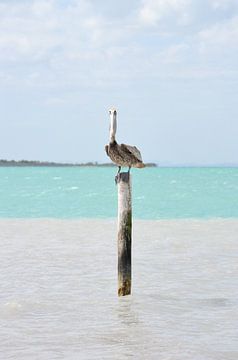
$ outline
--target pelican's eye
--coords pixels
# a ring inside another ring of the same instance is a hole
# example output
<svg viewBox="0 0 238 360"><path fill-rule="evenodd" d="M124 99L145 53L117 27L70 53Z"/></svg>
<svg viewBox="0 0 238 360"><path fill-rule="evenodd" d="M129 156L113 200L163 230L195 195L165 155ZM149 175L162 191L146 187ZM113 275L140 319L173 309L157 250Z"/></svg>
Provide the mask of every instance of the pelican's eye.
<svg viewBox="0 0 238 360"><path fill-rule="evenodd" d="M109 114L111 114L111 110L109 110Z"/></svg>
<svg viewBox="0 0 238 360"><path fill-rule="evenodd" d="M114 111L114 115L118 114L117 113L115 109Z"/></svg>

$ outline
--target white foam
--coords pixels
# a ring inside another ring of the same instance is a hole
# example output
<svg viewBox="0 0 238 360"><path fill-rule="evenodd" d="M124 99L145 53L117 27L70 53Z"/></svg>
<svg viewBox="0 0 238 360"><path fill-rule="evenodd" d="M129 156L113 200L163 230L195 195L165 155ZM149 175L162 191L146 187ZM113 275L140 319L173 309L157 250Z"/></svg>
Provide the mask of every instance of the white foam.
<svg viewBox="0 0 238 360"><path fill-rule="evenodd" d="M5 310L11 313L15 313L20 311L22 308L22 304L19 303L19 302L12 300L14 301L10 301L4 304L4 306Z"/></svg>

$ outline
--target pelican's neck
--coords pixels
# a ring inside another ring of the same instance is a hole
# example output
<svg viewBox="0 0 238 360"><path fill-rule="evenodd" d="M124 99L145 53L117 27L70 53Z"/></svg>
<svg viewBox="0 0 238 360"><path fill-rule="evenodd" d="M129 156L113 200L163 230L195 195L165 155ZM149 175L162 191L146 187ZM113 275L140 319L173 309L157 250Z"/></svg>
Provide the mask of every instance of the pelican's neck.
<svg viewBox="0 0 238 360"><path fill-rule="evenodd" d="M110 143L114 142L115 140L115 138L117 127L116 113L114 111L110 116Z"/></svg>

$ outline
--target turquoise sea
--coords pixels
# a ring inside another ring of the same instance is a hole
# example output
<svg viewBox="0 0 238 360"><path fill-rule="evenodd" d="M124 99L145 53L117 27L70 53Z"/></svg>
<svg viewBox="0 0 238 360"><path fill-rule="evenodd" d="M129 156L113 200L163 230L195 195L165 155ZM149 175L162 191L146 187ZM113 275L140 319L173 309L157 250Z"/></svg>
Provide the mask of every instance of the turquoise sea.
<svg viewBox="0 0 238 360"><path fill-rule="evenodd" d="M117 168L97 167L0 167L0 218L60 218L71 219L84 218L112 218L117 216L117 191L114 181L114 177ZM133 169L132 173L133 191L133 213L135 218L142 219L168 219L191 218L205 219L214 218L233 218L238 217L238 208L237 204L238 194L238 168L159 168Z"/></svg>
<svg viewBox="0 0 238 360"><path fill-rule="evenodd" d="M117 298L117 189L114 179L117 168L89 167L0 167L0 262L1 266L0 277L0 319L1 359L24 360L113 360L158 360L238 360L238 288L237 284L238 272L238 205L238 168L149 168L132 170L133 198L132 281L132 296Z"/></svg>

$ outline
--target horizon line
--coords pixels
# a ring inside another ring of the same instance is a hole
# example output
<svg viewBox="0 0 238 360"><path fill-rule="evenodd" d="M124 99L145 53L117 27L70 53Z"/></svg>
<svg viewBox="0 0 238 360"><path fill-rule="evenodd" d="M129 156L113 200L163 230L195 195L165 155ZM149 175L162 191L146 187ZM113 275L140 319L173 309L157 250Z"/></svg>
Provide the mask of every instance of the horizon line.
<svg viewBox="0 0 238 360"><path fill-rule="evenodd" d="M24 160L26 159L18 160L14 160L0 159L0 166L4 166L4 164L9 166L12 164L24 165L30 164L36 166L42 166L46 165L51 166L49 165L56 166L96 166L118 166L110 162L87 161L83 162L73 162L53 161L31 160ZM149 167L162 167L160 168L167 167L238 167L238 163L206 163L208 164L200 163L179 163L161 162L163 163L157 162L146 162L145 164Z"/></svg>

